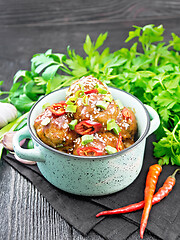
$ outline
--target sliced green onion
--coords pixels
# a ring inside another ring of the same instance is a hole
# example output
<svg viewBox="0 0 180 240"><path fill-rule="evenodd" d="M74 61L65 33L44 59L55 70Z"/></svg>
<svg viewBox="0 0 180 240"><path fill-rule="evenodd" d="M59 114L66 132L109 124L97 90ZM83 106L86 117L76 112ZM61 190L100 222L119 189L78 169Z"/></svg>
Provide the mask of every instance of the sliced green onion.
<svg viewBox="0 0 180 240"><path fill-rule="evenodd" d="M83 135L81 139L81 144L84 145L85 145L93 141L93 135Z"/></svg>
<svg viewBox="0 0 180 240"><path fill-rule="evenodd" d="M88 104L88 96L86 95L84 95L82 99L82 102L84 106L87 106Z"/></svg>
<svg viewBox="0 0 180 240"><path fill-rule="evenodd" d="M73 130L74 130L76 125L77 125L78 121L77 119L73 120L69 123L69 125L70 129Z"/></svg>
<svg viewBox="0 0 180 240"><path fill-rule="evenodd" d="M119 134L121 130L119 126L118 127L117 122L115 126L113 129L114 133L118 135L119 135Z"/></svg>
<svg viewBox="0 0 180 240"><path fill-rule="evenodd" d="M93 88L97 88L96 89L100 86L96 83L95 87Z"/></svg>
<svg viewBox="0 0 180 240"><path fill-rule="evenodd" d="M77 106L75 105L67 105L66 109L66 113L67 112L75 113L77 109Z"/></svg>
<svg viewBox="0 0 180 240"><path fill-rule="evenodd" d="M49 108L50 104L50 103L45 103L42 107L43 112L48 106Z"/></svg>
<svg viewBox="0 0 180 240"><path fill-rule="evenodd" d="M80 83L78 84L82 91L83 89L84 91L84 85Z"/></svg>
<svg viewBox="0 0 180 240"><path fill-rule="evenodd" d="M105 89L98 87L97 89L100 94L105 94L109 92Z"/></svg>
<svg viewBox="0 0 180 240"><path fill-rule="evenodd" d="M117 100L115 100L116 103L120 109L123 109L124 107L122 103L118 98Z"/></svg>
<svg viewBox="0 0 180 240"><path fill-rule="evenodd" d="M107 109L107 108L109 104L108 102L104 101L100 101L102 100L98 101L97 100L96 106L102 108L103 109Z"/></svg>
<svg viewBox="0 0 180 240"><path fill-rule="evenodd" d="M79 90L75 93L75 97L78 98L82 97L84 95L84 91L83 90Z"/></svg>
<svg viewBox="0 0 180 240"><path fill-rule="evenodd" d="M105 150L106 150L108 154L112 154L117 152L117 149L113 147L112 147L109 145L108 144L105 148Z"/></svg>
<svg viewBox="0 0 180 240"><path fill-rule="evenodd" d="M115 124L116 124L114 119L109 119L107 122L107 130L112 130L114 128Z"/></svg>
<svg viewBox="0 0 180 240"><path fill-rule="evenodd" d="M71 97L67 99L66 104L69 105L74 105L76 103L77 97Z"/></svg>
<svg viewBox="0 0 180 240"><path fill-rule="evenodd" d="M116 123L114 119L109 119L107 122L107 130L113 130L115 134L119 135L119 133L121 130L117 123Z"/></svg>
<svg viewBox="0 0 180 240"><path fill-rule="evenodd" d="M43 119L41 123L41 125L45 126L49 124L51 120L51 119L47 117Z"/></svg>
<svg viewBox="0 0 180 240"><path fill-rule="evenodd" d="M112 102L113 98L111 94L107 94L104 98L103 100L107 101L108 102Z"/></svg>
<svg viewBox="0 0 180 240"><path fill-rule="evenodd" d="M60 148L64 146L63 144L59 144L56 146L56 148Z"/></svg>

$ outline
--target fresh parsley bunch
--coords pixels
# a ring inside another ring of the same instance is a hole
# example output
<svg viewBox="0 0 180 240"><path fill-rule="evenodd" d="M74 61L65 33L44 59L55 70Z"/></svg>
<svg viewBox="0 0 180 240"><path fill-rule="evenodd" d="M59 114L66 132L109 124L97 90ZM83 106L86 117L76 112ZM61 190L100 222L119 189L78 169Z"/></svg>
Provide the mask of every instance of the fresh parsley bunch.
<svg viewBox="0 0 180 240"><path fill-rule="evenodd" d="M31 61L31 71L22 70L18 71L14 77L14 81L7 98L2 99L15 105L21 114L28 111L31 107L42 95L47 94L61 87L69 86L74 80L91 74L107 84L127 91L139 98L142 102L151 106L158 112L162 123L156 133L157 141L154 145L154 156L158 158L161 164L175 164L180 165L180 57L179 53L180 49L180 38L174 33L172 33L172 39L167 43L163 42L163 38L164 29L162 25L156 27L152 24L142 27L134 26L134 30L129 32L129 35L125 42L127 42L133 39L133 43L130 49L126 48L122 48L110 54L109 48L105 48L101 53L98 49L102 46L107 37L107 33L101 34L94 43L88 34L83 46L86 56L82 57L68 47L66 55L61 53L52 53L51 49L44 53L34 55Z"/></svg>

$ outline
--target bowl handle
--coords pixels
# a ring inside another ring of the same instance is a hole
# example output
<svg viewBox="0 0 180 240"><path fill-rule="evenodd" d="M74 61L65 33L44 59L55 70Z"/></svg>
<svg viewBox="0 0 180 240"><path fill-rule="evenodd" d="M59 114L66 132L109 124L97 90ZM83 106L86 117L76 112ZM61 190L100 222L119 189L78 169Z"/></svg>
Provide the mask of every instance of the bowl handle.
<svg viewBox="0 0 180 240"><path fill-rule="evenodd" d="M149 131L147 135L148 136L154 132L156 130L157 130L160 124L160 119L158 114L153 108L148 105L145 104L145 106L150 116L150 127Z"/></svg>
<svg viewBox="0 0 180 240"><path fill-rule="evenodd" d="M31 137L30 133L29 132L28 127L25 127L18 131L17 131L13 138L13 144L14 150L18 157L19 157L26 160L38 162L43 162L45 161L42 156L38 148L28 149L21 148L20 143L21 140Z"/></svg>

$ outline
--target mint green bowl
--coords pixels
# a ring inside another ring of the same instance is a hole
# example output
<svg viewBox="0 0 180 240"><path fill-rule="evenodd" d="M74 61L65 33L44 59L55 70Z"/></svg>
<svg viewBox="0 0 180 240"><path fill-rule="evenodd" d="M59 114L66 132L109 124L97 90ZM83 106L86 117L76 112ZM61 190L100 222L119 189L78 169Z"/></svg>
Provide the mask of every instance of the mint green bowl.
<svg viewBox="0 0 180 240"><path fill-rule="evenodd" d="M74 194L88 196L100 196L114 193L128 187L137 177L141 171L144 155L145 146L147 137L157 129L160 123L159 117L155 110L149 106L143 104L142 102L132 95L121 90L113 88L109 88L115 100L116 99L120 99L124 106L132 108L134 110L138 125L138 139L133 145L126 149L114 154L94 157L85 157L72 155L60 152L45 144L37 137L34 127L33 127L35 118L42 112L42 106L47 103L53 104L54 103L65 99L66 92L67 88L64 88L51 93L40 99L31 109L28 118L28 126L20 130L15 136L13 141L15 153L21 158L32 161L36 161L39 169L43 176L52 184L58 188L67 192ZM34 149L25 149L21 148L19 143L22 139L30 137L33 139L34 145Z"/></svg>

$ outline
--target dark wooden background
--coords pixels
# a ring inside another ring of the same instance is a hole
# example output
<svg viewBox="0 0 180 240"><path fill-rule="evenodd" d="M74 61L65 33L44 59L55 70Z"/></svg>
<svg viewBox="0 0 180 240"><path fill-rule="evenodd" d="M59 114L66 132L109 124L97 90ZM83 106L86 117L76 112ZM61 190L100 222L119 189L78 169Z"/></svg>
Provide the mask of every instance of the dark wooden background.
<svg viewBox="0 0 180 240"><path fill-rule="evenodd" d="M14 74L20 69L30 69L30 60L33 54L46 51L47 49L52 48L54 52L66 53L66 49L68 45L75 49L77 53L83 54L82 45L88 33L94 41L99 34L108 31L108 38L103 47L110 47L111 52L122 47L129 47L132 43L125 44L124 41L128 36L128 32L132 29L132 25L137 25L142 26L148 24L163 25L165 29L165 41L170 41L172 31L180 37L180 0L113 0L109 1L85 0L68 1L56 0L15 0L0 0L0 80L5 82L3 89L7 90L10 88ZM21 240L28 239L53 239L71 239L86 240L95 239L102 240L104 239L92 232L86 237L84 237L59 216L49 204L34 187L34 186L6 164L0 167L0 239L17 239ZM139 232L135 232L128 240L140 239ZM144 239L157 239L147 234Z"/></svg>

